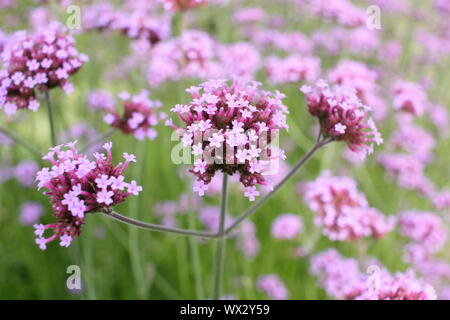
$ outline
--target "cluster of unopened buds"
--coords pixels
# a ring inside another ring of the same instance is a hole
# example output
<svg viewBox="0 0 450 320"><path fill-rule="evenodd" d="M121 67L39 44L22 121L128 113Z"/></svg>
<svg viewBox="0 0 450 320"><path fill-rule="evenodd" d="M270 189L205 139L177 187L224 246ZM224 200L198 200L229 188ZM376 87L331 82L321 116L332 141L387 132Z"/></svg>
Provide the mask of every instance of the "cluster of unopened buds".
<svg viewBox="0 0 450 320"><path fill-rule="evenodd" d="M67 144L53 147L44 158L53 165L49 168L44 168L37 173L38 189L45 188L44 194L49 196L56 221L48 225L38 224L34 225L37 238L36 243L41 250L45 250L47 243L59 238L61 246L68 247L74 238L79 235L87 213L109 210L115 205L124 201L130 195L138 195L142 188L134 180L129 183L125 182L123 174L130 162L136 162L135 155L123 153L125 161L116 165L112 164L111 142L104 144L103 148L106 150L106 155L102 153L94 153L95 160L91 161L84 154L78 153L75 141ZM45 238L44 234L48 228L54 232L50 237Z"/></svg>
<svg viewBox="0 0 450 320"><path fill-rule="evenodd" d="M236 78L231 84L224 80L213 80L203 83L199 86L187 89L193 100L187 105L177 105L171 110L177 113L181 120L185 123L185 127L176 127L171 120L167 124L174 127L180 136L184 147L191 147L192 153L195 157L194 167L190 170L196 177L193 190L203 196L216 172L221 171L225 174L232 175L236 173L240 176L240 181L245 188L245 196L252 201L260 194L256 189L257 184L265 185L269 183L264 175L264 165L275 157L271 144L279 130L288 128L285 115L288 111L282 100L285 96L279 92L273 93L259 89L260 83ZM284 159L284 153L279 150L280 157Z"/></svg>
<svg viewBox="0 0 450 320"><path fill-rule="evenodd" d="M104 117L104 121L111 126L120 130L126 134L133 134L137 139L142 140L147 137L152 140L157 136L157 132L154 128L160 121L166 118L166 113L156 111L163 105L157 100L150 100L147 91L143 91L139 94L132 96L127 92L123 92L119 94L119 98L123 101L123 113L121 115L108 104L103 105L104 109L109 112Z"/></svg>
<svg viewBox="0 0 450 320"><path fill-rule="evenodd" d="M0 106L6 114L13 114L19 109L27 108L33 111L38 111L39 103L37 99L37 91L44 92L56 87L61 87L68 95L74 89L68 80L71 75L80 69L83 64L88 60L87 56L78 52L74 46L74 38L67 34L64 28L58 24L53 24L48 27L31 34L24 31L17 32L14 36L14 41L10 41L2 53L3 68L0 72Z"/></svg>

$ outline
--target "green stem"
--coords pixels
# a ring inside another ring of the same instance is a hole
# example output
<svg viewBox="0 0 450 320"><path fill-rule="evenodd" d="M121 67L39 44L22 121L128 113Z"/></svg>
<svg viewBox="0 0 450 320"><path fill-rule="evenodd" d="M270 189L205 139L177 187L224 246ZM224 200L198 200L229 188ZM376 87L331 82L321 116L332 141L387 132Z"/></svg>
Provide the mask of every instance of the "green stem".
<svg viewBox="0 0 450 320"><path fill-rule="evenodd" d="M201 231L189 230L176 228L172 228L161 225L148 223L138 220L124 216L114 211L102 211L99 213L102 213L109 217L127 224L139 227L145 229L154 231L172 233L184 235L189 236L193 236L209 238L215 238L219 235Z"/></svg>
<svg viewBox="0 0 450 320"><path fill-rule="evenodd" d="M14 142L20 145L37 157L37 158L42 159L43 155L35 148L30 144L19 136L18 134L11 130L7 128L0 126L0 132L11 138Z"/></svg>
<svg viewBox="0 0 450 320"><path fill-rule="evenodd" d="M189 243L190 251L194 273L195 282L196 298L200 300L204 299L204 294L203 289L201 265L200 261L199 250L198 246L199 246L198 240L190 236ZM189 210L188 215L188 225L189 229L194 229L195 225L195 215L193 210Z"/></svg>
<svg viewBox="0 0 450 320"><path fill-rule="evenodd" d="M252 206L241 216L234 221L232 225L228 227L225 231L225 235L228 235L237 227L249 216L253 213L269 199L271 198L274 193L278 190L299 170L314 154L318 150L325 145L333 141L334 140L328 139L323 139L325 140L318 141L304 157L300 159L298 163L294 167L272 190L272 191L267 194L261 198Z"/></svg>
<svg viewBox="0 0 450 320"><path fill-rule="evenodd" d="M225 225L225 220L227 200L228 174L224 172L223 175L221 198L220 217L218 234L220 235L217 242L214 271L214 284L213 299L218 300L221 294L221 283L224 265L225 248L225 244L226 236L224 235Z"/></svg>
<svg viewBox="0 0 450 320"><path fill-rule="evenodd" d="M50 123L51 140L52 146L56 146L57 144L56 132L55 125L54 112L50 99L49 91L47 90L45 93L45 99L47 103L48 111L49 125Z"/></svg>

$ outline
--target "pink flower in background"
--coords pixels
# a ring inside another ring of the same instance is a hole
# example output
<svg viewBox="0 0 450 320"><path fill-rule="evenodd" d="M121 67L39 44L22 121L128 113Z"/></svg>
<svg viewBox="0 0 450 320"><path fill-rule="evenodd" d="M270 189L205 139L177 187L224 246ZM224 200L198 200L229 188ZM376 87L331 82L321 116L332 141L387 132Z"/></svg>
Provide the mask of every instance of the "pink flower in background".
<svg viewBox="0 0 450 320"><path fill-rule="evenodd" d="M277 217L272 223L271 232L272 237L276 239L293 239L297 238L303 229L303 223L301 217L297 215L293 214L282 214Z"/></svg>
<svg viewBox="0 0 450 320"><path fill-rule="evenodd" d="M78 153L74 143L53 147L45 157L53 166L49 168L44 168L37 173L38 188L48 190L43 193L50 197L56 222L45 225L39 224L35 226L36 242L41 250L45 250L47 243L59 238L62 246L68 246L73 239L80 234L82 226L85 222L85 214L92 212L109 209L113 206L124 201L131 194L137 194L142 188L136 185L135 181L128 183L123 181L123 173L128 166L129 162L135 160L128 155L124 156L126 162L116 165L112 165L111 142L105 144L104 148L107 152L106 156L102 153L94 153L95 161L91 161L84 155ZM44 233L48 228L54 232L49 238L44 238Z"/></svg>
<svg viewBox="0 0 450 320"><path fill-rule="evenodd" d="M149 99L147 91L142 91L141 93L133 96L126 92L122 92L119 96L123 103L123 115L113 110L107 109L108 113L104 117L104 121L111 126L120 130L126 134L133 134L137 139L142 140L145 138L152 140L156 138L157 132L154 128L158 123L166 117L165 113L157 112L158 109L162 106L160 101Z"/></svg>
<svg viewBox="0 0 450 320"><path fill-rule="evenodd" d="M356 182L351 177L343 177L333 176L326 170L321 176L314 181L300 184L299 190L310 209L317 214L314 220L315 224L323 227L323 234L333 241L352 241L364 237L371 237L379 238L384 236L387 232L391 231L395 223L395 217L386 217L376 209L369 207L367 200L364 195L357 188Z"/></svg>
<svg viewBox="0 0 450 320"><path fill-rule="evenodd" d="M31 202L26 202L21 205L20 210L20 215L19 219L21 224L24 225L33 225L33 224L38 222L43 212L43 207L39 203L30 201Z"/></svg>
<svg viewBox="0 0 450 320"><path fill-rule="evenodd" d="M200 209L199 214L199 218L200 220L206 228L214 232L217 232L219 228L220 218L220 208L213 206L205 206ZM228 214L226 214L225 221L225 228L229 227L232 223L233 222L233 218Z"/></svg>
<svg viewBox="0 0 450 320"><path fill-rule="evenodd" d="M37 171L39 170L38 166L36 162L31 160L23 160L16 166L14 171L15 177L23 187L29 187L33 186L34 182L34 178Z"/></svg>
<svg viewBox="0 0 450 320"><path fill-rule="evenodd" d="M177 10L184 11L195 7L200 6L208 2L208 0L160 0L164 5L166 9L171 10Z"/></svg>
<svg viewBox="0 0 450 320"><path fill-rule="evenodd" d="M264 22L267 19L268 15L264 9L259 7L246 7L244 8L240 8L235 11L232 18L233 21L238 24L252 24L260 22Z"/></svg>
<svg viewBox="0 0 450 320"><path fill-rule="evenodd" d="M407 189L414 189L419 191L424 195L430 195L434 190L434 185L432 181L425 176L424 170L425 168L423 163L422 163L413 155L397 153L384 153L378 156L377 160L387 171L392 177L396 178L398 185Z"/></svg>
<svg viewBox="0 0 450 320"><path fill-rule="evenodd" d="M369 116L370 108L362 103L357 96L354 89L336 85L331 88L325 80L318 80L315 89L305 85L301 87L301 91L305 94L309 113L318 118L321 129L321 134L326 138L332 138L333 140L346 142L349 148L353 151L359 154L363 158L367 155L373 153L373 143L380 145L383 141L373 121Z"/></svg>
<svg viewBox="0 0 450 320"><path fill-rule="evenodd" d="M259 251L260 247L259 241L256 235L256 228L254 224L250 221L245 221L233 235L237 235L237 248L248 258L254 258ZM217 232L219 228L220 216L220 208L215 206L204 206L199 209L199 218L203 225L209 230L213 232ZM225 228L230 227L234 220L232 216L227 213L225 217Z"/></svg>
<svg viewBox="0 0 450 320"><path fill-rule="evenodd" d="M319 285L325 289L328 295L340 299L353 299L361 293L366 287L363 275L359 271L359 265L357 260L353 258L343 258L336 249L327 249L326 251L316 254L311 258L310 267L310 273L318 277Z"/></svg>
<svg viewBox="0 0 450 320"><path fill-rule="evenodd" d="M256 235L256 228L253 222L248 220L243 223L239 229L237 245L238 249L242 251L245 256L250 259L254 258L260 250L260 243Z"/></svg>
<svg viewBox="0 0 450 320"><path fill-rule="evenodd" d="M259 51L251 43L245 42L233 43L235 44L223 45L218 49L218 56L224 72L230 76L234 76L253 79L256 73L261 66L261 59Z"/></svg>
<svg viewBox="0 0 450 320"><path fill-rule="evenodd" d="M257 282L257 288L261 291L265 293L269 299L276 300L287 300L289 297L289 293L286 287L278 275L274 274L269 274L258 277Z"/></svg>
<svg viewBox="0 0 450 320"><path fill-rule="evenodd" d="M411 121L409 121L403 117L402 117L397 120L398 125L398 129L394 131L389 140L388 145L395 150L401 150L412 156L420 163L426 164L432 161L433 157L432 151L437 143L432 135L432 134L427 131L420 126L415 124Z"/></svg>
<svg viewBox="0 0 450 320"><path fill-rule="evenodd" d="M408 189L414 189L420 191L423 195L432 196L435 188L433 182L425 176L425 166L432 161L434 157L432 152L436 143L434 137L428 132L413 122L413 116L409 114L398 114L397 119L398 129L392 135L388 142L388 146L391 151L382 153L377 160L387 171L389 175L395 178L399 186Z"/></svg>
<svg viewBox="0 0 450 320"><path fill-rule="evenodd" d="M287 108L282 102L284 95L279 92L273 93L259 89L260 84L254 81L236 79L230 84L223 80L213 80L203 83L198 87L192 87L186 90L191 93L193 100L187 105L177 105L171 110L177 113L186 126L180 128L173 126L177 131L184 146L197 146L203 149L193 148L192 152L208 163L204 170L190 170L196 176L195 189L201 196L207 190L207 186L218 171L231 175L238 173L240 177L240 181L245 188L245 196L252 200L260 193L255 189L256 184L266 185L268 182L260 169L253 165L262 161L276 160L274 155L272 155L270 142L280 129L287 129L286 116Z"/></svg>
<svg viewBox="0 0 450 320"><path fill-rule="evenodd" d="M417 245L414 249L424 249L424 257L426 257L442 248L447 241L447 233L446 228L439 216L431 212L411 211L403 212L400 217L399 222L400 229L402 234L414 241Z"/></svg>
<svg viewBox="0 0 450 320"><path fill-rule="evenodd" d="M146 3L141 1L127 1L124 5L117 8L106 2L93 4L85 8L82 16L84 29L88 31L93 30L97 30L102 31L107 30L116 31L132 39L142 39L153 45L165 39L170 35L171 29L171 17L167 14L161 14L158 10L158 6L156 1L146 1ZM146 5L138 5L144 3Z"/></svg>
<svg viewBox="0 0 450 320"><path fill-rule="evenodd" d="M115 103L114 96L110 93L107 91L99 89L94 89L96 90L92 90L88 96L88 103L89 107L93 110L103 109L108 110L112 110L114 107Z"/></svg>
<svg viewBox="0 0 450 320"><path fill-rule="evenodd" d="M310 56L312 52L313 48L313 44L309 38L309 37L299 32L286 32L270 29L264 29L262 30L258 29L254 30L252 29L247 36L262 49L267 50L267 47L271 48L275 48L292 54L305 54Z"/></svg>
<svg viewBox="0 0 450 320"><path fill-rule="evenodd" d="M27 108L33 111L38 111L39 103L36 96L37 92L45 92L55 87L61 87L66 93L70 93L73 88L68 80L71 75L79 70L88 59L86 55L81 54L75 49L73 37L66 34L66 30L58 24L53 24L32 34L22 31L15 33L13 37L14 41L9 41L2 55L3 68L0 72L0 106L6 114L14 114L19 109Z"/></svg>
<svg viewBox="0 0 450 320"><path fill-rule="evenodd" d="M173 38L160 43L154 47L151 53L151 60L149 61L147 78L150 85L154 87L158 86L167 80L176 81L184 77L188 77L204 79L218 77L223 74L222 65L216 60L216 43L208 33L196 30L187 30L178 38Z"/></svg>
<svg viewBox="0 0 450 320"><path fill-rule="evenodd" d="M430 107L429 114L430 118L433 123L439 131L439 133L444 135L448 134L449 130L449 117L448 110L444 107L439 105L435 105Z"/></svg>
<svg viewBox="0 0 450 320"><path fill-rule="evenodd" d="M446 209L450 208L450 190L445 190L437 192L431 194L431 199L434 206L439 210Z"/></svg>
<svg viewBox="0 0 450 320"><path fill-rule="evenodd" d="M359 271L359 264L357 260L352 258L344 258L334 249L329 249L314 256L311 261L311 273L317 276L321 285L326 291L328 295L341 299L354 300L435 300L436 296L434 288L430 285L422 280L417 278L412 270L408 270L404 273L398 273L391 275L388 270L383 267L378 267L379 272L371 274L366 274Z"/></svg>
<svg viewBox="0 0 450 320"><path fill-rule="evenodd" d="M320 59L315 57L306 57L299 55L292 55L285 58L281 58L273 56L269 57L266 62L265 68L270 82L274 84L280 84L292 82L299 82L306 81L311 82L317 79L320 73Z"/></svg>
<svg viewBox="0 0 450 320"><path fill-rule="evenodd" d="M394 109L404 111L412 114L416 116L422 116L429 106L427 95L423 87L418 84L401 80L397 80L393 87L393 92L394 96L393 105Z"/></svg>
<svg viewBox="0 0 450 320"><path fill-rule="evenodd" d="M404 273L397 273L394 275L390 275L387 271L381 273L380 285L378 289L365 291L359 296L355 298L358 300L436 300L436 293L434 288L430 285L422 280L417 278L415 274L412 270L409 270Z"/></svg>
<svg viewBox="0 0 450 320"><path fill-rule="evenodd" d="M366 24L367 16L365 10L354 5L351 1L347 0L335 0L331 2L326 0L315 0L309 2L310 9L313 14L324 19L328 21L336 21L346 26L362 26Z"/></svg>

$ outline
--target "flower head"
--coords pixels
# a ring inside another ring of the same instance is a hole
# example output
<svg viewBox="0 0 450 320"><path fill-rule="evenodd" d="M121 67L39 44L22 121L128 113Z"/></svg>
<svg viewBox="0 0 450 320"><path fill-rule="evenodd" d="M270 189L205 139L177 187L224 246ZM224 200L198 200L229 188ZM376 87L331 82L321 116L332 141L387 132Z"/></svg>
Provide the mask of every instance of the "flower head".
<svg viewBox="0 0 450 320"><path fill-rule="evenodd" d="M193 153L197 158L191 171L196 177L194 188L201 196L207 190L207 186L218 171L231 175L237 173L240 177L240 181L246 189L245 196L252 201L260 194L256 189L256 184L264 185L268 184L261 166L256 163L277 159L277 155L272 151L271 144L279 129L288 129L285 115L288 111L286 106L281 101L285 96L279 92L273 93L259 89L259 82L236 79L231 84L223 80L213 80L203 83L198 87L191 87L187 91L191 93L193 100L187 105L177 105L171 110L177 113L186 126L180 128L173 126L179 134L184 145L193 147Z"/></svg>
<svg viewBox="0 0 450 320"><path fill-rule="evenodd" d="M51 167L42 169L37 173L38 189L45 188L44 194L49 196L56 219L54 223L46 225L35 225L35 234L39 237L36 241L40 248L44 250L48 242L60 238L60 246L69 246L72 240L79 235L87 213L108 209L113 206L124 201L131 193L136 195L143 189L133 181L129 184L124 182L123 173L128 164L128 160L123 164L113 165L111 151L112 144L107 142L104 146L107 155L95 154L96 161L91 161L83 154L78 153L74 143L70 143L51 148L49 154L43 158L51 163ZM51 228L54 234L48 238L44 238L44 231Z"/></svg>
<svg viewBox="0 0 450 320"><path fill-rule="evenodd" d="M4 69L0 71L0 106L8 114L14 114L17 110L27 108L33 111L37 111L39 104L36 98L37 91L44 92L56 87L60 87L68 94L72 89L68 80L71 75L79 70L84 63L88 60L86 55L81 54L75 49L73 36L67 34L65 29L57 24L53 24L32 34L22 31L15 33L14 41L10 41L1 55Z"/></svg>
<svg viewBox="0 0 450 320"><path fill-rule="evenodd" d="M295 239L299 235L303 228L303 223L301 217L297 215L293 214L282 214L275 219L272 225L271 229L271 233L274 238L279 239Z"/></svg>
<svg viewBox="0 0 450 320"><path fill-rule="evenodd" d="M391 217L387 218L380 212L376 209L369 206L364 194L359 191L355 181L348 177L341 177L333 176L327 171L318 178L317 180L300 185L300 191L311 210L317 214L315 218L315 223L323 227L323 233L332 240L354 240L364 237L372 236L378 238L383 236L393 228L395 220Z"/></svg>
<svg viewBox="0 0 450 320"><path fill-rule="evenodd" d="M156 100L149 100L147 91L142 91L140 94L132 96L127 93L122 93L119 95L123 102L123 108L124 110L122 115L112 109L111 108L104 118L104 121L111 126L119 129L126 134L133 134L137 139L142 140L146 138L153 140L157 136L157 132L154 128L160 120L164 119L166 115L163 113L158 113L157 109L161 107L161 102Z"/></svg>
<svg viewBox="0 0 450 320"><path fill-rule="evenodd" d="M289 293L286 287L278 275L274 274L268 274L259 277L257 281L257 288L265 293L270 299L279 300L285 300L289 298Z"/></svg>
<svg viewBox="0 0 450 320"><path fill-rule="evenodd" d="M311 261L311 273L317 276L321 284L329 295L339 299L354 300L436 300L436 295L435 290L431 285L416 277L412 270L408 270L404 273L397 272L394 276L385 268L376 264L371 266L377 271L369 275L360 271L358 260L341 256L339 252L334 249L329 249L314 256Z"/></svg>
<svg viewBox="0 0 450 320"><path fill-rule="evenodd" d="M372 119L368 115L371 110L368 106L362 104L356 94L354 89L337 85L330 87L328 83L324 80L318 80L314 89L308 86L302 86L301 91L305 94L307 101L308 109L311 115L318 118L322 136L337 141L342 141L346 142L350 149L363 157L373 152L373 143L382 144L383 140Z"/></svg>

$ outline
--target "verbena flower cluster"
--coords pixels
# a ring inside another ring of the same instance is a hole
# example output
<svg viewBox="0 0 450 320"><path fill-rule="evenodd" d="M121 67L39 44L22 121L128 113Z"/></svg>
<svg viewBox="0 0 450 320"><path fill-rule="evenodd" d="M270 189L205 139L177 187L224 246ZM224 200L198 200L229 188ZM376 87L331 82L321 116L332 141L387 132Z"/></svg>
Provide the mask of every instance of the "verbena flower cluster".
<svg viewBox="0 0 450 320"><path fill-rule="evenodd" d="M427 95L423 87L415 83L410 82L401 80L397 80L393 87L393 91L394 95L393 105L395 109L404 111L412 114L416 116L422 116L429 106Z"/></svg>
<svg viewBox="0 0 450 320"><path fill-rule="evenodd" d="M167 9L172 10L179 10L184 11L204 4L208 2L208 0L160 0L165 6Z"/></svg>
<svg viewBox="0 0 450 320"><path fill-rule="evenodd" d="M147 41L151 44L155 44L167 38L171 32L171 15L158 12L158 3L155 1L127 1L126 5L119 7L115 7L111 4L107 2L102 2L93 4L87 7L83 15L83 26L85 30L114 31L118 32L132 39L142 39Z"/></svg>
<svg viewBox="0 0 450 320"><path fill-rule="evenodd" d="M53 24L32 34L23 31L17 32L1 54L3 67L0 73L0 106L6 114L14 114L19 109L29 109L36 112L39 107L37 92L45 92L56 87L60 87L68 94L72 92L73 88L68 78L80 69L83 64L88 60L87 56L78 52L74 46L74 38L66 32L64 28L58 24Z"/></svg>
<svg viewBox="0 0 450 320"><path fill-rule="evenodd" d="M426 166L434 159L433 150L436 143L434 137L420 126L414 123L412 115L404 114L398 114L396 120L398 128L391 136L387 144L389 150L380 154L377 159L378 161L397 182L399 186L408 189L418 190L421 194L433 196L435 187L433 183L425 174Z"/></svg>
<svg viewBox="0 0 450 320"><path fill-rule="evenodd" d="M123 92L119 94L119 98L122 100L123 106L123 111L121 114L109 106L109 101L99 102L108 113L104 117L104 121L111 126L120 130L126 134L133 134L137 139L142 140L145 138L152 140L157 136L157 132L154 128L160 121L166 118L166 114L157 110L163 105L157 100L150 100L148 92L144 90L139 94L131 96L128 92Z"/></svg>
<svg viewBox="0 0 450 320"><path fill-rule="evenodd" d="M205 79L227 77L235 76L240 77L252 78L261 65L261 60L259 52L252 44L245 42L240 42L232 44L220 44L207 33L199 30L185 30L179 38L171 38L158 44L152 49L147 71L147 78L149 83L152 87L156 87L164 83L169 80L176 81L185 78L192 78Z"/></svg>
<svg viewBox="0 0 450 320"><path fill-rule="evenodd" d="M367 155L373 153L373 144L381 144L383 140L375 125L374 121L369 116L371 108L363 104L358 98L354 89L336 85L331 87L325 80L322 79L316 82L316 87L302 86L301 90L305 95L307 100L308 110L311 115L318 118L320 126L320 131L323 137L332 139L336 141L341 141L346 142L350 149L355 152L363 158Z"/></svg>
<svg viewBox="0 0 450 320"><path fill-rule="evenodd" d="M314 181L308 182L300 185L299 190L310 209L316 214L314 220L315 224L323 228L323 232L330 240L347 241L352 241L364 237L368 237L372 236L376 238L382 237L393 228L395 221L394 217L385 217L381 212L374 208L370 207L364 194L357 189L357 184L351 177L345 177L333 176L327 171Z"/></svg>
<svg viewBox="0 0 450 320"><path fill-rule="evenodd" d="M292 55L285 58L281 58L274 56L269 57L266 62L266 70L269 81L275 84L280 84L292 82L297 83L303 81L311 82L316 80L320 73L320 59L315 57L305 57L301 55Z"/></svg>
<svg viewBox="0 0 450 320"><path fill-rule="evenodd" d="M319 282L329 295L339 299L356 300L436 300L436 292L432 286L422 280L417 278L412 270L402 273L398 273L391 275L388 270L375 264L373 266L377 267L378 272L369 275L359 271L359 262L355 259L342 257L339 252L334 249L329 249L313 256L311 262L310 272L319 277Z"/></svg>
<svg viewBox="0 0 450 320"><path fill-rule="evenodd" d="M53 147L44 158L50 162L52 166L44 168L37 173L38 189L45 188L44 194L49 196L56 221L47 225L39 224L34 225L37 238L36 243L41 250L45 250L48 243L59 238L61 246L68 247L74 238L79 235L87 213L95 212L108 209L115 205L124 201L130 195L138 195L142 188L134 180L129 183L125 182L124 172L131 162L136 162L135 155L124 153L125 162L116 165L112 164L111 142L104 144L106 155L102 153L95 153L93 162L83 154L78 153L75 142ZM48 228L54 233L47 238L43 237Z"/></svg>
<svg viewBox="0 0 450 320"><path fill-rule="evenodd" d="M236 79L232 83L222 80L213 80L203 83L199 86L187 89L193 100L187 105L176 105L171 111L178 113L181 120L185 123L184 127L174 127L178 132L185 147L191 147L192 153L196 158L193 169L189 170L197 177L193 189L200 195L204 194L217 170L229 175L238 174L241 182L245 189L244 195L252 201L260 194L256 189L257 184L265 185L269 183L263 175L263 163L276 156L272 153L271 142L279 130L288 128L286 121L287 108L282 102L284 95L279 92L273 93L261 90L258 82Z"/></svg>
<svg viewBox="0 0 450 320"><path fill-rule="evenodd" d="M303 223L301 218L299 215L291 214L282 214L277 217L272 223L271 232L272 237L276 239L294 239L298 237L303 229Z"/></svg>
<svg viewBox="0 0 450 320"><path fill-rule="evenodd" d="M289 298L289 293L285 285L282 281L278 275L274 274L261 275L263 276L258 277L257 282L257 288L261 291L265 293L269 299L278 300L285 300Z"/></svg>
<svg viewBox="0 0 450 320"><path fill-rule="evenodd" d="M448 237L446 229L440 217L435 214L430 212L412 211L406 211L400 216L399 223L401 233L413 241L406 249L408 261L419 262L429 258L435 252L441 249L446 242Z"/></svg>

